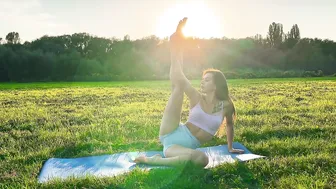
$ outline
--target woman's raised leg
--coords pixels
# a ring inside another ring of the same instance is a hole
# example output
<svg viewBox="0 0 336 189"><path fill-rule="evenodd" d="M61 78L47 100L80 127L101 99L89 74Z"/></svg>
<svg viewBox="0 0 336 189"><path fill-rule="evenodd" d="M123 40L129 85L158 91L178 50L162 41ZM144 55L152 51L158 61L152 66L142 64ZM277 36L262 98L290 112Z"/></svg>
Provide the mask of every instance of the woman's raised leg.
<svg viewBox="0 0 336 189"><path fill-rule="evenodd" d="M184 92L182 86L177 85L172 87L172 91L167 104L165 108L161 122L159 134L160 136L168 134L175 130L179 125L181 118L181 114L183 102Z"/></svg>
<svg viewBox="0 0 336 189"><path fill-rule="evenodd" d="M172 35L170 40L171 54L171 59L170 74L169 74L172 85L172 90L171 95L165 108L161 122L159 134L160 136L168 134L175 130L179 126L181 115L184 93L184 87L183 80L180 79L184 77L184 75L182 68L183 60L183 53L181 45L184 40L182 32L182 29L186 23L187 18L183 18L179 23L177 27L176 32Z"/></svg>

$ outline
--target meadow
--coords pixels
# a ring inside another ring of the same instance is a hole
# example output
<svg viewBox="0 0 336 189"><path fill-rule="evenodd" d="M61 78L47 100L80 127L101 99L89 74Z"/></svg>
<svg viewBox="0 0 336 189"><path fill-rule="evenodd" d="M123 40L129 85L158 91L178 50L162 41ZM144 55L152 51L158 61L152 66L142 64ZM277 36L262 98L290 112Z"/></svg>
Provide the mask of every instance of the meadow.
<svg viewBox="0 0 336 189"><path fill-rule="evenodd" d="M117 153L131 151L163 150L158 138L160 123L164 109L170 94L170 81L105 82L14 83L0 83L0 188L336 188L336 77L323 77L317 78L255 79L228 79L229 89L237 110L237 117L234 140L243 144L253 153L268 157L243 163L224 164L212 169L198 169L189 165L177 169L142 171L137 169L129 173L115 177L72 179L41 184L37 183L37 177L44 162L51 157L69 158ZM188 99L185 95L181 122L186 122L188 114ZM203 146L209 146L226 144L226 136L215 139ZM198 89L200 80L193 80L192 84Z"/></svg>

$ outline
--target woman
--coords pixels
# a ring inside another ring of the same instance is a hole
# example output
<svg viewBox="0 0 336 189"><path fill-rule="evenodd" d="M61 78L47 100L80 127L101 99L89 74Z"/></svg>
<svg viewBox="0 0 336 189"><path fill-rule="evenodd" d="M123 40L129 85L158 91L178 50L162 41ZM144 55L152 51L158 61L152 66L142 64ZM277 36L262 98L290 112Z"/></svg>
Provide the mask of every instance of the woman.
<svg viewBox="0 0 336 189"><path fill-rule="evenodd" d="M221 71L214 69L209 69L204 71L201 83L201 92L199 92L193 87L185 76L182 70L183 53L182 52L185 45L185 39L182 33L182 29L187 21L186 17L178 23L176 32L170 37L171 53L171 59L170 78L172 85L172 92L164 112L160 128L160 140L164 147L163 151L164 157L159 154L149 157L142 156L135 159L134 162L155 165L177 166L183 163L191 162L199 166L205 167L208 163L208 158L205 153L194 149L199 147L204 143L210 141L218 131L220 126L226 126L227 134L228 148L231 153L243 153L244 151L240 149L235 149L232 147L233 135L233 121L236 114L234 105L229 95L228 88L225 76ZM190 112L188 120L185 124L181 124L180 121L184 92L188 96L190 103Z"/></svg>

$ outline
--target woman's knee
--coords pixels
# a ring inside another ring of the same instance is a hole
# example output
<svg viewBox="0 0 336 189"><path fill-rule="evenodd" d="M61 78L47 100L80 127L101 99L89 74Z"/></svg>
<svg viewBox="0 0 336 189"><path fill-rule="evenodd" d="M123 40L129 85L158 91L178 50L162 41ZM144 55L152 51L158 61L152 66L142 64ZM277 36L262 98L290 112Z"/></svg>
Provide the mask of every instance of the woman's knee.
<svg viewBox="0 0 336 189"><path fill-rule="evenodd" d="M199 151L194 151L192 155L192 159L191 157L192 162L203 167L205 167L209 162L209 160L207 156L203 152Z"/></svg>

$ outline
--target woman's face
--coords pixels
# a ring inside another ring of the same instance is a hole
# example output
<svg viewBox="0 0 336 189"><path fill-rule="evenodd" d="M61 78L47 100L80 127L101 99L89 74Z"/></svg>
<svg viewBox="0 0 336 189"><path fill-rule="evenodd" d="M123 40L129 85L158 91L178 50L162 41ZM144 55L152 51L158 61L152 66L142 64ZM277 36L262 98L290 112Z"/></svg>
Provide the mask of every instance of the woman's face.
<svg viewBox="0 0 336 189"><path fill-rule="evenodd" d="M213 74L211 73L206 73L203 77L201 83L201 91L204 93L214 92L216 89L216 88L213 78Z"/></svg>

